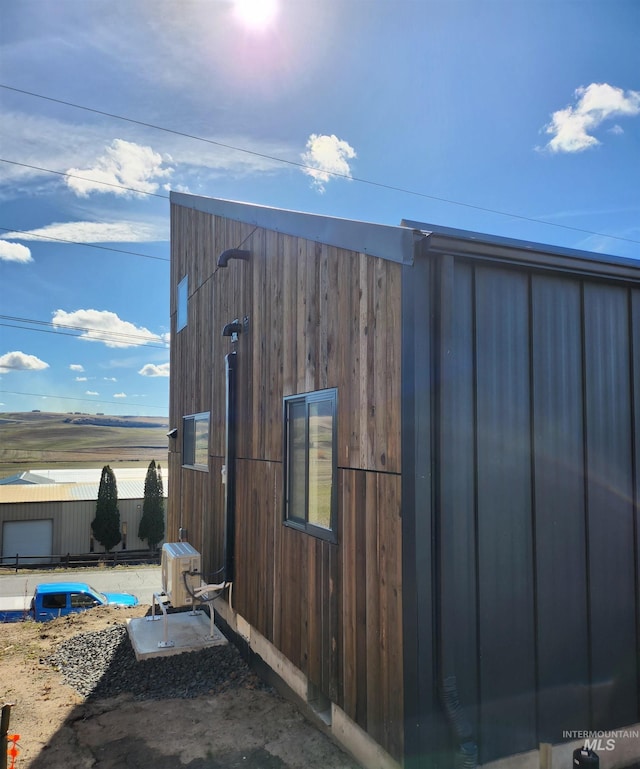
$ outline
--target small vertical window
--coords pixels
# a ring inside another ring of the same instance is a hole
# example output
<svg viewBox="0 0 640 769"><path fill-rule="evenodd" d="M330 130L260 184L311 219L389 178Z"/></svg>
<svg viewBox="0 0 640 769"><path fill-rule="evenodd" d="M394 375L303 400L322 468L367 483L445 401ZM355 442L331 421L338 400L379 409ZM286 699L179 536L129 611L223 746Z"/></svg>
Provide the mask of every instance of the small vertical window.
<svg viewBox="0 0 640 769"><path fill-rule="evenodd" d="M336 413L337 391L333 389L286 398L284 403L285 437L285 523L303 529L313 535L336 542L337 529L336 520L337 498L336 475Z"/></svg>
<svg viewBox="0 0 640 769"><path fill-rule="evenodd" d="M186 275L179 283L177 289L177 331L179 331L186 327L188 322L188 275Z"/></svg>
<svg viewBox="0 0 640 769"><path fill-rule="evenodd" d="M191 467L195 469L204 470L208 470L209 444L209 425L210 421L209 412L185 416L183 420L183 466Z"/></svg>

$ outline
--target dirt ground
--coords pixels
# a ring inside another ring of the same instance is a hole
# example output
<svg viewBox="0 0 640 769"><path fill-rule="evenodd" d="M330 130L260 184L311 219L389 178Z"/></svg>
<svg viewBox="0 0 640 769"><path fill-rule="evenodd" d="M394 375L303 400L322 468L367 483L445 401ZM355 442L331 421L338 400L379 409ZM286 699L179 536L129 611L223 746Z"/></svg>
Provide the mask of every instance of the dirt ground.
<svg viewBox="0 0 640 769"><path fill-rule="evenodd" d="M46 623L31 622L0 625L0 704L13 703L8 734L20 734L16 769L169 769L176 767L195 769L355 769L359 766L304 717L297 707L270 689L245 686L214 695L182 700L139 701L127 694L114 699L86 701L76 690L63 683L61 674L44 661L61 643L77 634L102 630L110 624L123 622L122 609L99 608ZM144 616L149 607L141 606L127 612L127 617Z"/></svg>

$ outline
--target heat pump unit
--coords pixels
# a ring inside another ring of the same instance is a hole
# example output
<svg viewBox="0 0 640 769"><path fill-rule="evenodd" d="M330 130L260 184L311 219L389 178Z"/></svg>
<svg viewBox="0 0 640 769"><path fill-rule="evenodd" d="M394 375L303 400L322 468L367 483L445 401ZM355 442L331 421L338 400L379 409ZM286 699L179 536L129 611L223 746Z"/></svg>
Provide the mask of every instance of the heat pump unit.
<svg viewBox="0 0 640 769"><path fill-rule="evenodd" d="M168 597L171 604L174 608L192 605L194 600L192 595L193 591L201 585L201 554L185 541L177 543L165 543L162 548L161 568L162 580L162 589Z"/></svg>

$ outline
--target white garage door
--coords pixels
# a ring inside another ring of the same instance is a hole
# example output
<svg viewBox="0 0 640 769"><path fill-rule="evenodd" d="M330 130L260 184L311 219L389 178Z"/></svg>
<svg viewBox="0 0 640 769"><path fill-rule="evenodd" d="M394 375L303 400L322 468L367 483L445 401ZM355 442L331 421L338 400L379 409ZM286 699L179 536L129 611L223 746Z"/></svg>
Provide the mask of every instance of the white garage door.
<svg viewBox="0 0 640 769"><path fill-rule="evenodd" d="M50 518L45 520L25 521L14 521L4 522L3 529L2 547L3 563L6 564L8 559L15 558L16 554L20 554L20 563L24 562L23 556L32 556L26 562L36 562L46 560L52 553L52 544L53 522Z"/></svg>

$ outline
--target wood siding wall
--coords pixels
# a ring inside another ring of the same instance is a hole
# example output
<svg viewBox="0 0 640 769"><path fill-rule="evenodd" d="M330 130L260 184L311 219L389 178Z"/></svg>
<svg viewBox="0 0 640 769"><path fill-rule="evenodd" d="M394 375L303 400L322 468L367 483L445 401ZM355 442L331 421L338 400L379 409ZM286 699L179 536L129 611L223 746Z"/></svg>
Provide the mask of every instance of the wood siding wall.
<svg viewBox="0 0 640 769"><path fill-rule="evenodd" d="M429 623L436 616L439 678L455 675L461 704L474 724L482 761L537 748L540 742L561 743L563 730L602 730L619 728L640 720L638 677L638 507L640 435L640 290L636 284L517 269L443 255L434 273L438 308L432 371L416 384L435 405L435 489L437 610L425 605ZM432 708L432 692L422 693L424 713Z"/></svg>
<svg viewBox="0 0 640 769"><path fill-rule="evenodd" d="M400 360L401 266L388 261L265 230L175 205L172 209L171 317L172 325L170 419L180 432L170 447L167 541L176 539L180 525L188 530L188 540L203 553L205 568L213 572L222 566L223 490L220 471L224 460L225 416L225 355L233 347L221 334L224 324L247 316L249 324L238 340L238 444L234 608L303 671L317 690L337 704L397 759L402 755L402 609L400 515ZM333 545L283 525L283 396L330 388L338 389L338 543ZM182 416L205 411L211 412L209 473L181 467ZM187 274L189 283L188 326L176 334L176 285ZM230 247L250 250L250 261L231 260L226 268L216 268L217 256Z"/></svg>

